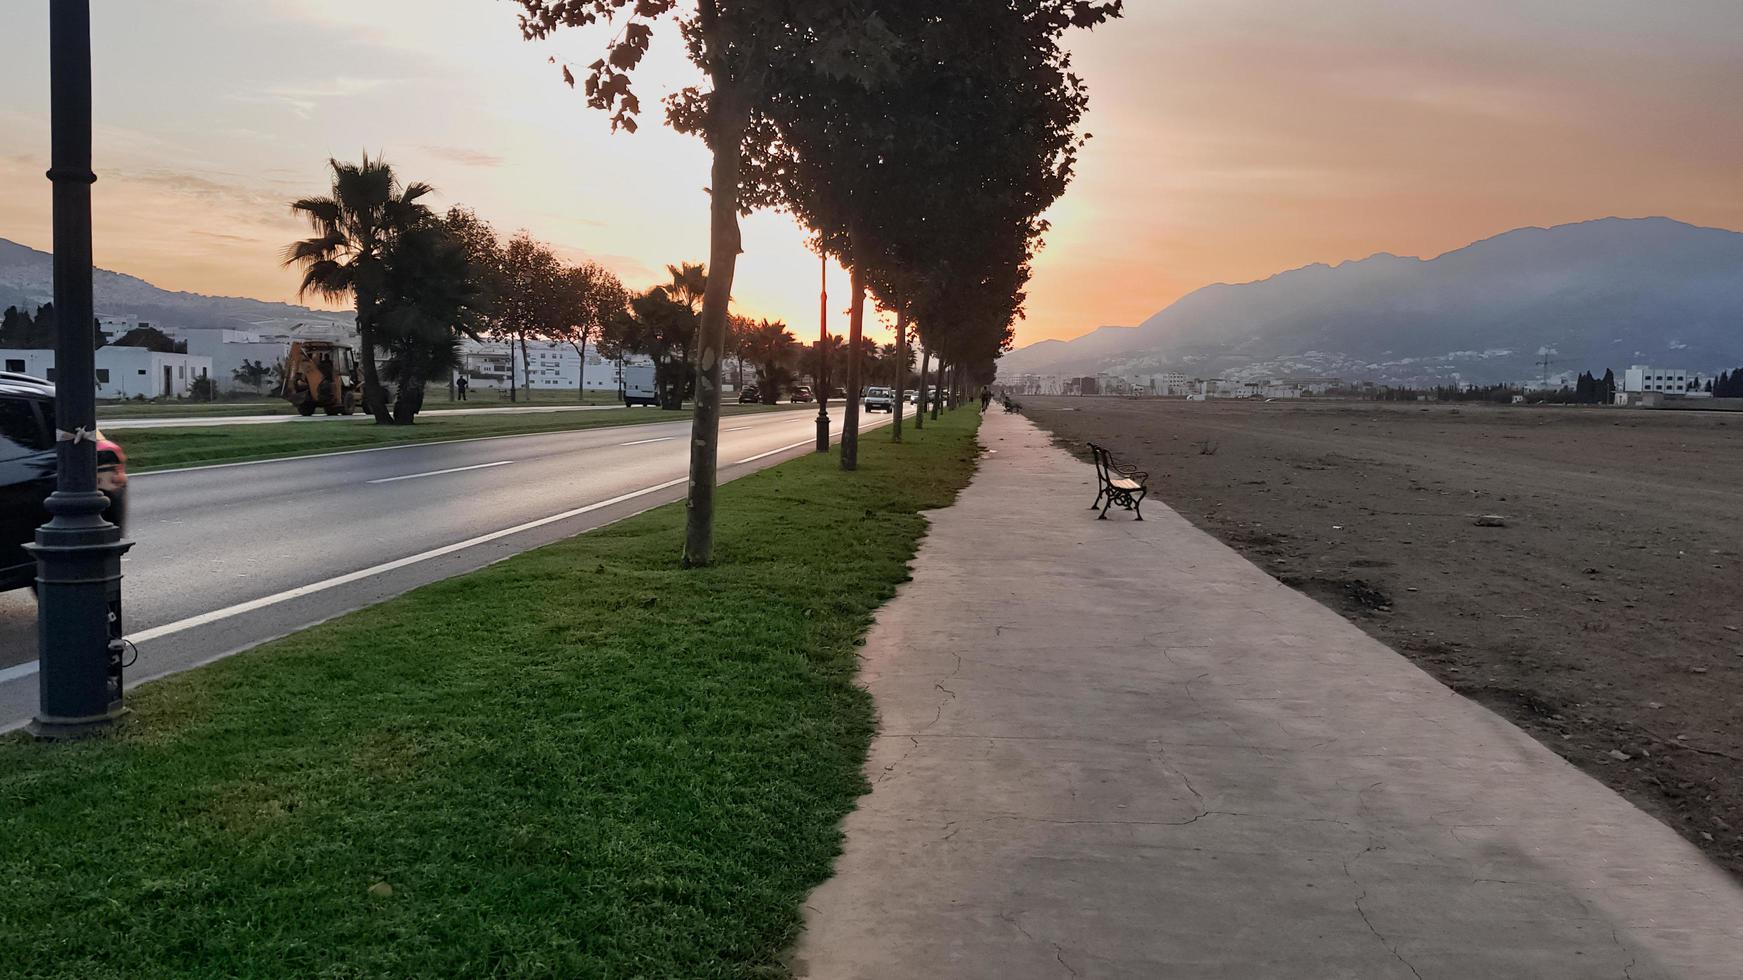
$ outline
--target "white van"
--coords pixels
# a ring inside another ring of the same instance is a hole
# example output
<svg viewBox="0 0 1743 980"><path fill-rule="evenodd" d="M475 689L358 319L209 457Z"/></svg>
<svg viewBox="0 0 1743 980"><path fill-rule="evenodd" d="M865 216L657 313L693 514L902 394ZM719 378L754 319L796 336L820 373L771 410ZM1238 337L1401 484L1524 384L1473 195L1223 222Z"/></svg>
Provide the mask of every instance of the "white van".
<svg viewBox="0 0 1743 980"><path fill-rule="evenodd" d="M626 407L634 407L638 405L655 406L659 404L658 393L655 382L655 367L651 365L625 364L622 369L623 399Z"/></svg>

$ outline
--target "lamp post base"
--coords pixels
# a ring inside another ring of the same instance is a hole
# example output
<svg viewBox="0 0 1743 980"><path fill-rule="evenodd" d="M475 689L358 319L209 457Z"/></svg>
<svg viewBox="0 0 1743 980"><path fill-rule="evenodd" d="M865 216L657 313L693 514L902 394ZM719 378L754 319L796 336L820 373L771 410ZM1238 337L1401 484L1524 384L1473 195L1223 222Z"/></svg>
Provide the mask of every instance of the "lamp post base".
<svg viewBox="0 0 1743 980"><path fill-rule="evenodd" d="M130 713L130 708L118 705L102 714L87 717L69 718L38 715L26 727L26 732L35 738L49 740L73 740L100 734L111 729L124 717Z"/></svg>
<svg viewBox="0 0 1743 980"><path fill-rule="evenodd" d="M816 418L816 453L825 453L829 452L830 430L830 419L826 412L820 410Z"/></svg>

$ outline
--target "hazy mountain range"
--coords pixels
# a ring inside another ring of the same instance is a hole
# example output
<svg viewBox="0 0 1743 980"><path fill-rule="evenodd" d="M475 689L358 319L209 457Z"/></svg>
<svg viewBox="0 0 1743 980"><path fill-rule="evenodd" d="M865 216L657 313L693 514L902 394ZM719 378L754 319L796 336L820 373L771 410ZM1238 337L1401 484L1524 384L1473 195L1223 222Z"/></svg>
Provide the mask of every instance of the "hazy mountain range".
<svg viewBox="0 0 1743 980"><path fill-rule="evenodd" d="M95 306L97 314L134 315L155 325L193 329L242 328L256 321L287 319L311 321L346 321L348 316L294 305L236 297L220 297L161 289L137 277L100 269L94 273ZM48 253L0 238L0 311L11 305L30 310L53 299L52 256Z"/></svg>
<svg viewBox="0 0 1743 980"><path fill-rule="evenodd" d="M1011 352L1000 363L1000 374L1131 375L1178 370L1192 377L1241 379L1325 376L1399 384L1514 381L1541 376L1541 351L1550 351L1552 374L1649 364L1711 373L1743 365L1743 234L1659 218L1604 219L1549 228L1521 228L1427 260L1383 254L1334 266L1316 264L1243 285L1209 285L1182 298L1136 327L1104 327L1068 342L1046 341Z"/></svg>

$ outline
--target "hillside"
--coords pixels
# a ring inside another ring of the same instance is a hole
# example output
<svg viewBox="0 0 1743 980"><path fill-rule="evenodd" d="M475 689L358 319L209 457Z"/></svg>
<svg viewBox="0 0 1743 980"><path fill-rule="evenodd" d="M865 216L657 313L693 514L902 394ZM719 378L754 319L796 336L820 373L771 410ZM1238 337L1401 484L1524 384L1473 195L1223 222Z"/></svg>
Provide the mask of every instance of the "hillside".
<svg viewBox="0 0 1743 980"><path fill-rule="evenodd" d="M1652 363L1710 372L1743 364L1743 234L1657 218L1605 219L1544 229L1523 227L1428 260L1383 254L1331 266L1316 264L1247 284L1208 286L1184 297L1135 328L1104 327L1070 342L1047 341L1010 353L1000 363L1003 374L1134 374L1178 370L1197 377L1329 376L1403 384L1510 381L1538 376L1541 350L1551 351L1553 373Z"/></svg>
<svg viewBox="0 0 1743 980"><path fill-rule="evenodd" d="M190 329L233 328L264 320L289 319L345 322L346 315L299 306L237 297L220 297L161 289L137 277L100 269L94 273L95 308L99 314L132 314L155 324ZM0 238L0 310L10 305L28 309L53 299L52 258L51 254Z"/></svg>

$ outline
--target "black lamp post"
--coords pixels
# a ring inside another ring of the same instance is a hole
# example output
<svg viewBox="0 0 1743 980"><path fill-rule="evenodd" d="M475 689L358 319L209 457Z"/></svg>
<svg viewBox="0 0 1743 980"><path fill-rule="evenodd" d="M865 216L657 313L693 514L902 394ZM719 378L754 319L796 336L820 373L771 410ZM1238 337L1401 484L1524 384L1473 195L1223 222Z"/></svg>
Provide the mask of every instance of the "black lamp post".
<svg viewBox="0 0 1743 980"><path fill-rule="evenodd" d="M35 544L27 546L38 562L39 710L29 730L40 737L76 737L109 725L124 713L121 681L120 558L131 545L104 516L109 500L97 487L93 315L91 185L97 179L92 171L91 68L89 0L50 0L51 84L53 218L54 301L59 315L56 397L57 485L45 504L52 520L37 530Z"/></svg>
<svg viewBox="0 0 1743 980"><path fill-rule="evenodd" d="M827 308L828 304L826 284L828 257L820 254L820 338L818 346L818 365L816 383L816 399L818 406L818 413L816 417L816 452L826 454L829 450L829 434L830 422L827 410L828 387L827 378Z"/></svg>

